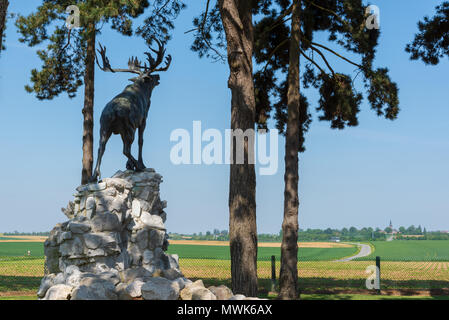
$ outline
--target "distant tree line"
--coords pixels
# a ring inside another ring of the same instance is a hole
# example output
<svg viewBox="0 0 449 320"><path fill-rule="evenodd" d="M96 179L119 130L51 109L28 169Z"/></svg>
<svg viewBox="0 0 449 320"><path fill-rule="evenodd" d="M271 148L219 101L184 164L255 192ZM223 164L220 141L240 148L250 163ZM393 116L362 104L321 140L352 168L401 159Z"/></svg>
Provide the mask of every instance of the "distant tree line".
<svg viewBox="0 0 449 320"><path fill-rule="evenodd" d="M384 230L377 228L370 228L372 227L358 229L353 226L349 228L335 229L328 228L326 229L299 229L299 241L333 241L337 240L344 241L385 241L390 234L394 231L389 226ZM407 228L401 226L395 234L395 239L400 240L449 240L449 233L442 231L428 231L420 226L416 227L412 225ZM209 231L205 233L195 233L191 235L175 233L170 233L170 239L175 240L202 240L229 241L229 236L227 230L220 231L216 228L213 232ZM263 242L282 242L282 230L277 234L258 234L258 241Z"/></svg>
<svg viewBox="0 0 449 320"><path fill-rule="evenodd" d="M223 230L221 231L215 228L212 232L208 231L205 233L200 232L189 235L183 234L173 233L169 233L169 236L171 240L197 240L218 241L229 241L229 234L227 230Z"/></svg>
<svg viewBox="0 0 449 320"><path fill-rule="evenodd" d="M3 233L3 235L10 236L49 236L50 234L50 232L21 232L15 231L13 232L7 232Z"/></svg>
<svg viewBox="0 0 449 320"><path fill-rule="evenodd" d="M338 239L341 241L385 241L388 234L393 231L388 227L384 230L377 228L370 228L372 227L358 229L354 226L349 228L335 229L328 228L326 229L299 229L299 241L332 241ZM400 232L394 235L397 240L449 240L449 233L442 231L428 231L420 226L416 227L412 225L407 228L402 226L396 231ZM229 241L229 234L228 230L222 230L214 229L213 231L209 231L190 234L170 233L169 235L171 240L192 240L215 241ZM261 242L282 242L282 230L277 234L259 234L257 239ZM50 232L23 232L15 231L13 232L6 232L2 235L13 236L49 236Z"/></svg>

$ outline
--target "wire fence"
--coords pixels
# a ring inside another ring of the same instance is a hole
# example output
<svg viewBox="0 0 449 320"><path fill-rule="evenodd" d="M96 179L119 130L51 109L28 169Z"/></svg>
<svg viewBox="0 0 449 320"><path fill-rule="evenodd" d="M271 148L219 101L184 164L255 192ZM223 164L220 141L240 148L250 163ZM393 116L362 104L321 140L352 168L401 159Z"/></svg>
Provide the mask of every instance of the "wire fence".
<svg viewBox="0 0 449 320"><path fill-rule="evenodd" d="M375 290L377 272L375 268L376 263L375 259L366 261L349 261L345 262L327 261L299 261L298 266L299 285L301 292L308 293L344 290L348 291ZM381 261L380 268L380 290L397 290L407 292L411 294L424 290L430 291L434 294L449 294L449 261ZM0 257L0 292L31 291L36 291L45 272L44 257L28 257ZM180 263L181 270L186 277L192 279L202 279L206 282L213 284L230 284L231 272L231 261L208 258L181 258ZM258 276L261 290L272 291L272 261L258 261ZM279 261L275 261L275 274L279 277L280 267Z"/></svg>

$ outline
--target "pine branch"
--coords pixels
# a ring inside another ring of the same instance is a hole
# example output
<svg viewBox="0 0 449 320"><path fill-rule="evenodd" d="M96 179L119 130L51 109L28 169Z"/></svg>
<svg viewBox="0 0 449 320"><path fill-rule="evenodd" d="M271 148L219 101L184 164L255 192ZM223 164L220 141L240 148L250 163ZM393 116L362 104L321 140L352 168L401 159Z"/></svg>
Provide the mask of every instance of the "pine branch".
<svg viewBox="0 0 449 320"><path fill-rule="evenodd" d="M167 0L163 6L161 6L155 14L156 15L158 15L171 1L172 0Z"/></svg>
<svg viewBox="0 0 449 320"><path fill-rule="evenodd" d="M312 44L311 45L320 47L332 53L338 57L344 60L353 65L359 67L357 68L363 69L363 66L360 65L339 54L331 49L323 45L313 42L308 42Z"/></svg>
<svg viewBox="0 0 449 320"><path fill-rule="evenodd" d="M207 0L206 7L203 19L201 24L199 27L189 30L183 33L185 34L196 31L198 31L201 33L202 39L210 50L214 51L218 58L222 60L225 60L225 58L222 53L221 53L215 48L213 46L207 39L204 30L207 21L208 11L209 13L210 0Z"/></svg>
<svg viewBox="0 0 449 320"><path fill-rule="evenodd" d="M267 60L267 62L263 70L264 73L266 69L270 63L270 62L272 58L276 52L278 50L285 44L290 40L288 39L286 39L279 44L276 47L270 54L270 55Z"/></svg>
<svg viewBox="0 0 449 320"><path fill-rule="evenodd" d="M291 20L291 17L283 21L281 20L283 19L288 15L292 13L292 11L293 5L292 5L279 17L278 18L269 29L264 31L264 33L267 32L269 32L276 28L277 26L281 25L290 20Z"/></svg>
<svg viewBox="0 0 449 320"><path fill-rule="evenodd" d="M333 15L341 22L347 25L347 22L341 19L341 17L334 11L323 7L316 4L312 1L308 0L305 0L306 2L319 9L329 13Z"/></svg>
<svg viewBox="0 0 449 320"><path fill-rule="evenodd" d="M308 60L313 64L320 70L322 74L326 74L326 73L314 60L309 57L300 49L299 48L300 53Z"/></svg>
<svg viewBox="0 0 449 320"><path fill-rule="evenodd" d="M311 49L315 51L320 55L327 66L332 73L335 78L335 73L333 69L330 65L323 53L318 49L316 47L312 46L311 45Z"/></svg>

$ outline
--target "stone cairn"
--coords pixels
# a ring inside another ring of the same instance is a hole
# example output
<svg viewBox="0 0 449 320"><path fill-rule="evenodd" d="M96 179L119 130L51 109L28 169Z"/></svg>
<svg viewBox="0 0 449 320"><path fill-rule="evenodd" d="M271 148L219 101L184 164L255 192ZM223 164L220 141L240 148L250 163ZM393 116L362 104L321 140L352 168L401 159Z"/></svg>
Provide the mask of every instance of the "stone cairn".
<svg viewBox="0 0 449 320"><path fill-rule="evenodd" d="M119 171L111 178L106 178L102 182L80 186L76 189L75 200L62 210L69 220L61 224L57 224L44 244L46 260L45 265L47 273L42 280L37 294L39 299L46 300L130 300L134 299L155 300L235 300L252 299L239 295L233 295L230 289L224 286L206 288L201 280L193 282L183 276L180 270L178 256L167 254L168 242L168 235L164 224L167 216L164 210L168 204L160 199L159 188L163 178L152 169L146 169L142 172Z"/></svg>

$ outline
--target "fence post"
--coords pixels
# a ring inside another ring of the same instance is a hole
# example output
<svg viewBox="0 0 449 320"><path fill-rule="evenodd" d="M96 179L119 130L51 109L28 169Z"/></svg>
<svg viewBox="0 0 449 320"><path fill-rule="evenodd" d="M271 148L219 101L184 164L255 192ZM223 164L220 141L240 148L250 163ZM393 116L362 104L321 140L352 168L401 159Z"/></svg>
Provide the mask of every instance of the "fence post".
<svg viewBox="0 0 449 320"><path fill-rule="evenodd" d="M271 258L271 280L272 284L271 287L271 291L274 292L276 291L276 260L274 255L272 255Z"/></svg>
<svg viewBox="0 0 449 320"><path fill-rule="evenodd" d="M377 290L377 294L380 295L381 293L381 274L380 257L378 256L376 256L376 282L378 287Z"/></svg>

